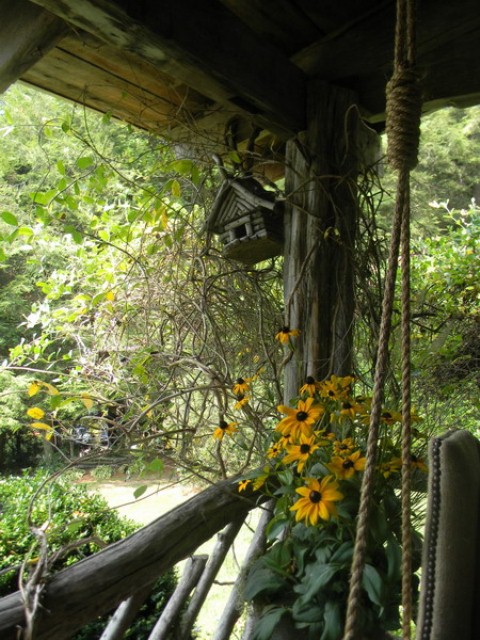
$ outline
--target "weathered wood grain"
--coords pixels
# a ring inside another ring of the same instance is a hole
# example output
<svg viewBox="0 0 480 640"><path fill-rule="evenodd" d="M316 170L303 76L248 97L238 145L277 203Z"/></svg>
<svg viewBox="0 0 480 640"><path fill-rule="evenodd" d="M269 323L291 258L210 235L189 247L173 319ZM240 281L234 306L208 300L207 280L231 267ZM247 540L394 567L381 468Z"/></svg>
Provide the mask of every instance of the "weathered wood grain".
<svg viewBox="0 0 480 640"><path fill-rule="evenodd" d="M160 575L181 560L193 554L197 547L209 539L217 532L256 506L260 498L258 494L252 493L246 496L237 492L237 481L229 480L212 486L125 539L80 562L57 573L45 585L42 602L44 608L40 613L35 640L65 640L71 637L74 631L99 615L106 613L135 592L152 582ZM5 640L16 640L17 628L24 625L23 605L21 596L19 592L0 599L0 639Z"/></svg>
<svg viewBox="0 0 480 640"><path fill-rule="evenodd" d="M125 0L114 2L103 0L33 0L38 4L70 23L121 49L134 52L155 64L163 71L216 100L226 100L240 109L267 119L273 127L292 132L304 127L305 78L303 73L274 47L267 42L257 38L254 33L217 0L211 0L207 3L199 3L195 0L185 0L130 3Z"/></svg>

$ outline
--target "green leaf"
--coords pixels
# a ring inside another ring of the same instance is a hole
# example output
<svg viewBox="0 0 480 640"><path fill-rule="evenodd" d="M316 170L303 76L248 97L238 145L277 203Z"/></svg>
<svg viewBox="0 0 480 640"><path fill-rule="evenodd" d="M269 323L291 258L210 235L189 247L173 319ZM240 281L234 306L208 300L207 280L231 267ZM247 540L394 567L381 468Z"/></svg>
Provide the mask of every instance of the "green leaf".
<svg viewBox="0 0 480 640"><path fill-rule="evenodd" d="M340 605L338 602L328 601L325 604L324 621L325 625L323 633L320 640L337 640L343 636L343 626Z"/></svg>
<svg viewBox="0 0 480 640"><path fill-rule="evenodd" d="M78 158L76 162L77 167L82 170L88 169L90 167L94 164L94 158L91 156L85 156Z"/></svg>
<svg viewBox="0 0 480 640"><path fill-rule="evenodd" d="M383 583L381 575L379 573L372 565L366 564L364 568L363 575L362 584L368 595L371 602L380 606L383 606Z"/></svg>
<svg viewBox="0 0 480 640"><path fill-rule="evenodd" d="M15 215L12 213L8 211L3 211L0 215L0 216L4 222L10 225L14 226L18 226L18 221Z"/></svg>
<svg viewBox="0 0 480 640"><path fill-rule="evenodd" d="M295 587L295 591L302 593L302 600L303 602L311 600L322 589L331 581L341 568L339 565L328 564L320 565L317 563L313 563L307 566L306 573L303 583Z"/></svg>
<svg viewBox="0 0 480 640"><path fill-rule="evenodd" d="M60 161L57 161L56 166L59 173L63 176L67 175L66 174L66 169L63 161L62 160L58 160Z"/></svg>
<svg viewBox="0 0 480 640"><path fill-rule="evenodd" d="M76 244L81 244L83 241L83 234L74 227L71 225L66 225L65 228L65 233L69 234L72 238Z"/></svg>
<svg viewBox="0 0 480 640"><path fill-rule="evenodd" d="M246 600L252 600L260 594L267 595L275 594L280 592L286 587L286 582L284 578L263 565L261 562L256 562L250 571L246 583L244 596Z"/></svg>
<svg viewBox="0 0 480 640"><path fill-rule="evenodd" d="M164 464L163 462L160 458L156 458L150 462L146 465L146 470L153 473L161 473L164 468Z"/></svg>
<svg viewBox="0 0 480 640"><path fill-rule="evenodd" d="M275 628L287 610L284 608L272 606L273 607L267 607L257 623L252 640L270 640Z"/></svg>
<svg viewBox="0 0 480 640"><path fill-rule="evenodd" d="M148 487L148 485L144 485L140 486L135 489L133 494L135 499L137 499L143 495L146 491Z"/></svg>

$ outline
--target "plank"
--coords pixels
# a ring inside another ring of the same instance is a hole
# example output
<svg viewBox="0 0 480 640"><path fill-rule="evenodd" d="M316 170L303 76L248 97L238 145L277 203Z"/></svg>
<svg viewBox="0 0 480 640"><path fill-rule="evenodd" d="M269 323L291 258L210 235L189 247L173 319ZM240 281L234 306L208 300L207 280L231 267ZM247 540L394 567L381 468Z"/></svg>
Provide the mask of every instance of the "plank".
<svg viewBox="0 0 480 640"><path fill-rule="evenodd" d="M195 0L166 0L132 3L124 0L114 3L107 0L33 0L38 4L70 23L121 49L135 52L157 65L165 72L215 100L226 100L240 109L268 120L272 126L284 131L295 132L304 127L305 75L272 45L261 39L217 0L211 0L207 3L199 3Z"/></svg>
<svg viewBox="0 0 480 640"><path fill-rule="evenodd" d="M25 0L3 0L2 5L2 14L0 24L0 93L4 91L43 56L48 50L52 48L67 31L68 27L62 20Z"/></svg>

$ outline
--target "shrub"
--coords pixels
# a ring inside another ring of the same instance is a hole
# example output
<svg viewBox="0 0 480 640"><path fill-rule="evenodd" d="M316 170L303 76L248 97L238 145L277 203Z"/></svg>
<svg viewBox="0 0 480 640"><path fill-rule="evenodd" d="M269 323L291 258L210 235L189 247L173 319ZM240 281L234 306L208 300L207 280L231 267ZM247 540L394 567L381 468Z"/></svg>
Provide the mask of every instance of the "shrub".
<svg viewBox="0 0 480 640"><path fill-rule="evenodd" d="M58 570L98 551L101 545L117 541L133 533L138 527L133 521L120 517L110 509L104 498L97 494L90 494L84 486L76 485L61 477L42 485L47 479L47 473L25 473L19 477L9 477L0 481L0 508L2 515L0 530L0 597L17 590L19 569L24 559L37 555L35 539L30 530L28 519L28 510L33 498L31 520L34 525L46 530L49 553L59 551L70 545L68 552L57 561L54 568ZM133 640L147 639L151 629L176 586L176 573L172 570L159 578L153 588L151 594L140 611L139 619L134 622L124 638ZM99 637L109 619L105 616L87 625L75 636L75 640L93 640ZM80 543L73 546L74 541Z"/></svg>

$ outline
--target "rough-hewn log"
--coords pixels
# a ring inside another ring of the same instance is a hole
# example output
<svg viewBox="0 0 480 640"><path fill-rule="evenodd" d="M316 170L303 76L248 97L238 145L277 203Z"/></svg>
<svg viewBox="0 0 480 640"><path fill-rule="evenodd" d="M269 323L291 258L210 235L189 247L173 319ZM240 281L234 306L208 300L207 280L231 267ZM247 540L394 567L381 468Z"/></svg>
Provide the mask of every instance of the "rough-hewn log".
<svg viewBox="0 0 480 640"><path fill-rule="evenodd" d="M260 497L255 492L248 495L238 494L236 481L228 480L212 486L125 539L80 562L57 573L45 584L42 600L43 609L39 613L36 640L66 640L78 629L99 615L105 614L136 591L149 584L179 561L191 555L197 548L233 520L255 507ZM24 614L22 596L18 592L0 599L0 639L5 640L18 640L17 629L24 626Z"/></svg>
<svg viewBox="0 0 480 640"><path fill-rule="evenodd" d="M198 555L188 559L181 578L175 591L149 636L148 640L165 640L170 636L170 632L184 605L189 595L198 583L204 571L208 559L208 555Z"/></svg>
<svg viewBox="0 0 480 640"><path fill-rule="evenodd" d="M0 23L0 93L4 91L56 44L61 37L67 33L68 27L62 20L25 0L3 0L2 5L2 13Z"/></svg>
<svg viewBox="0 0 480 640"><path fill-rule="evenodd" d="M217 0L202 3L192 0L141 2L98 0L32 0L64 20L119 48L134 52L158 66L160 70L216 100L221 100L269 122L271 126L285 132L294 132L304 127L304 102L306 82L304 74L274 47L254 34L247 26Z"/></svg>
<svg viewBox="0 0 480 640"><path fill-rule="evenodd" d="M290 327L299 329L303 332L297 340L294 354L288 366L285 392L287 399L297 394L299 385L309 375L319 379L331 374L344 375L351 373L352 361L352 335L354 315L354 257L358 210L356 181L362 164L361 157L365 150L360 119L355 95L348 90L313 81L310 87L307 131L288 143L286 178L287 209L286 214L284 280L285 284L286 320Z"/></svg>
<svg viewBox="0 0 480 640"><path fill-rule="evenodd" d="M153 588L153 583L145 588L133 594L127 599L122 602L112 616L102 634L99 640L122 640L125 633L135 618L140 608Z"/></svg>
<svg viewBox="0 0 480 640"><path fill-rule="evenodd" d="M241 568L230 594L229 598L220 618L220 623L215 632L213 640L229 640L233 631L235 624L240 617L245 607L244 594L245 581L249 570L253 563L265 550L266 545L265 536L266 528L272 516L273 502L266 505L258 524L254 535L246 554Z"/></svg>
<svg viewBox="0 0 480 640"><path fill-rule="evenodd" d="M178 640L188 640L192 637L191 632L200 611L207 597L213 583L224 561L227 554L242 526L244 522L243 514L224 529L226 530L219 533L217 542L210 556L206 567L200 578L186 610L180 622L180 630L177 634Z"/></svg>

